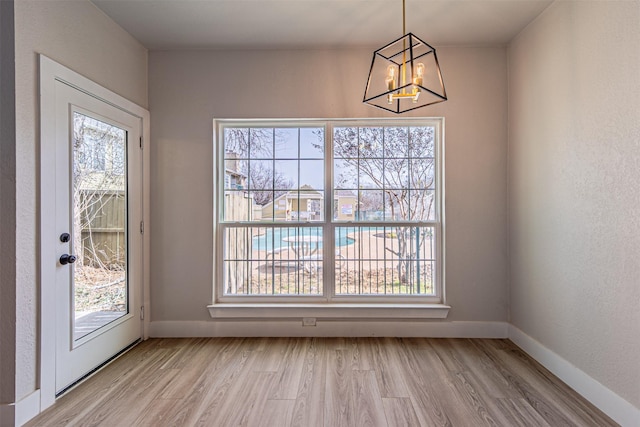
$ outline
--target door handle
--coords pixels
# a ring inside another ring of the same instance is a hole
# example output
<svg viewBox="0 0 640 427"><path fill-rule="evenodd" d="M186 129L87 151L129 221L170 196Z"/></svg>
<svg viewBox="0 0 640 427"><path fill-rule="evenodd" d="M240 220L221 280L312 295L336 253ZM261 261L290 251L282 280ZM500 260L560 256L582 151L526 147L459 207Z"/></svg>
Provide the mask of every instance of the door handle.
<svg viewBox="0 0 640 427"><path fill-rule="evenodd" d="M59 259L61 265L72 264L76 262L77 258L75 255L63 254Z"/></svg>

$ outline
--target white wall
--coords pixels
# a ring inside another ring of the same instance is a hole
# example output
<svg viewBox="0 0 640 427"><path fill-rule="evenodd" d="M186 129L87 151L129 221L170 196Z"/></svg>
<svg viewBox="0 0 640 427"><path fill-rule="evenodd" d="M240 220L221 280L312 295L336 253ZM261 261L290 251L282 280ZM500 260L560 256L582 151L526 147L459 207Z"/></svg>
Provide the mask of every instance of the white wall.
<svg viewBox="0 0 640 427"><path fill-rule="evenodd" d="M39 236L37 232L39 219L38 202L38 172L40 162L49 159L39 159L39 107L37 53L42 53L142 106L147 107L147 50L88 1L42 1L20 0L15 2L16 51L16 171L16 209L17 213L16 236L16 297L14 301L1 301L2 305L16 304L19 309L17 314L15 355L17 376L16 387L16 402L38 387L37 381L38 361L38 297L39 293L38 260Z"/></svg>
<svg viewBox="0 0 640 427"><path fill-rule="evenodd" d="M206 306L212 299L212 170L212 118L327 118L398 117L361 103L373 50L293 51L183 51L151 52L149 58L149 90L152 119L151 240L152 321L211 321ZM450 101L416 111L416 115L445 116L446 150L447 301L452 307L448 320L507 321L506 155L507 135L506 49L501 47L486 48L445 48L437 49Z"/></svg>
<svg viewBox="0 0 640 427"><path fill-rule="evenodd" d="M516 327L640 409L640 191L638 185L640 181L640 1L607 2L556 2L512 42L509 51L509 121L510 321Z"/></svg>

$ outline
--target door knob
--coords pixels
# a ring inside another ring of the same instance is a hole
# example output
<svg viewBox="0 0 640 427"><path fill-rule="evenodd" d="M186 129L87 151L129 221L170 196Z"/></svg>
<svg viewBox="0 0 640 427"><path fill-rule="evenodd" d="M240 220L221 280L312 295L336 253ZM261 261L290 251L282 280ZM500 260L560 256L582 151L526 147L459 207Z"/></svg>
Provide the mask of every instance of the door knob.
<svg viewBox="0 0 640 427"><path fill-rule="evenodd" d="M77 258L75 255L63 254L60 258L59 260L61 265L72 264L76 262Z"/></svg>

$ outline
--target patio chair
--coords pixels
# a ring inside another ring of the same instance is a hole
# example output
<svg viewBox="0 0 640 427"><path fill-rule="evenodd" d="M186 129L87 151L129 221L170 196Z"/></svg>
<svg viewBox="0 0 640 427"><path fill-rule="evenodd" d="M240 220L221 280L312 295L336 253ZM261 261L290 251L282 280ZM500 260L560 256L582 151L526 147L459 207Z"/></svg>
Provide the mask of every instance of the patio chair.
<svg viewBox="0 0 640 427"><path fill-rule="evenodd" d="M286 247L279 247L267 252L265 256L265 260L268 264L270 257L271 259L271 265L275 265L276 260L275 259L275 255L278 255L289 250L289 247L284 246ZM279 262L282 263L282 261L280 258Z"/></svg>
<svg viewBox="0 0 640 427"><path fill-rule="evenodd" d="M318 272L319 266L319 261L322 261L322 254L314 254L312 255L300 257L300 264L303 270L308 272L311 276L312 275Z"/></svg>
<svg viewBox="0 0 640 427"><path fill-rule="evenodd" d="M318 273L317 272L319 269L319 264L322 260L322 254L312 254L314 255L305 256L300 258L301 267L310 274ZM341 254L339 250L336 250L335 255L336 259L335 266L336 269L340 269L343 268L346 258Z"/></svg>

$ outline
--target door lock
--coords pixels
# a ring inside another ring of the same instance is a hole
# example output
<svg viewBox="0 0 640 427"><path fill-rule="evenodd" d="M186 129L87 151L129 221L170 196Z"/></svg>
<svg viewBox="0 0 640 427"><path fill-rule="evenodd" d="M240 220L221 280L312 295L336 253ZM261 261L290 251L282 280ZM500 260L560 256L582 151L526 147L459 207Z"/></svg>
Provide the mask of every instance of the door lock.
<svg viewBox="0 0 640 427"><path fill-rule="evenodd" d="M62 243L65 243L70 241L70 234L68 233L62 233L59 238Z"/></svg>
<svg viewBox="0 0 640 427"><path fill-rule="evenodd" d="M76 262L77 258L75 255L63 254L59 259L61 265L72 264Z"/></svg>

